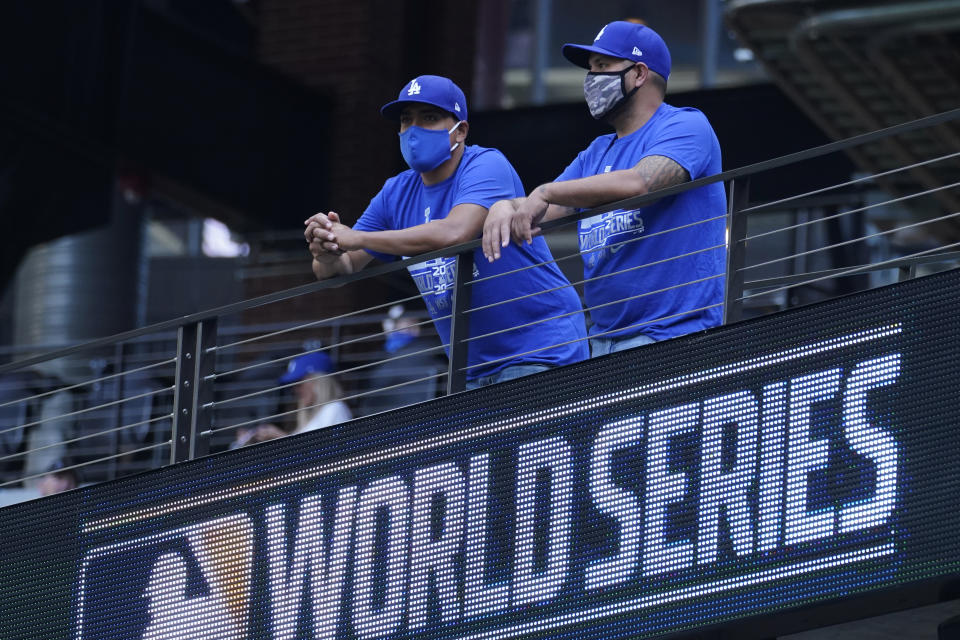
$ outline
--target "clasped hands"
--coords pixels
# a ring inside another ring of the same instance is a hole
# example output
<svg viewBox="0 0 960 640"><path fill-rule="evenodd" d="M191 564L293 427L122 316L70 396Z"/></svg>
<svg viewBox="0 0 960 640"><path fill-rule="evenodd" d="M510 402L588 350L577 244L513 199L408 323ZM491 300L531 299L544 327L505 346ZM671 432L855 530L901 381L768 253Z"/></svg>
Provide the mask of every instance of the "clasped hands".
<svg viewBox="0 0 960 640"><path fill-rule="evenodd" d="M338 213L331 211L327 213L317 213L304 221L305 227L304 235L310 252L316 260L323 262L332 262L336 260L344 253L351 250L360 249L359 238L360 233L341 223Z"/></svg>
<svg viewBox="0 0 960 640"><path fill-rule="evenodd" d="M483 226L482 250L489 263L501 258L501 249L507 246L511 239L517 244L532 243L533 237L541 232L539 224L547 210L548 204L535 190L530 196L513 200L500 200L490 207ZM305 220L305 239L315 260L330 263L335 262L347 251L362 249L361 233L341 223L337 212L325 213L318 213Z"/></svg>

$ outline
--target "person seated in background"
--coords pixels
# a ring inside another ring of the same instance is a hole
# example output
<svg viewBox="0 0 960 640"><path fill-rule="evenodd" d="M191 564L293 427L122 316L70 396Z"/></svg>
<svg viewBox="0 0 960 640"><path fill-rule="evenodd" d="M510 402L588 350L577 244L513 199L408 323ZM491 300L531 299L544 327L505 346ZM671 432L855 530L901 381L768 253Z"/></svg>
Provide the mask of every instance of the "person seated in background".
<svg viewBox="0 0 960 640"><path fill-rule="evenodd" d="M382 323L385 336L383 361L372 369L369 378L368 391L363 400L361 415L371 415L415 403L430 400L437 396L439 384L437 375L445 369L438 340L421 336L421 327L417 320L406 313L403 305L393 305Z"/></svg>
<svg viewBox="0 0 960 640"><path fill-rule="evenodd" d="M232 449L246 444L266 441L319 429L350 420L353 416L346 403L340 399L343 395L342 388L334 376L335 368L331 359L325 352L318 351L305 354L291 360L287 370L278 380L279 384L284 385L299 383L293 387L297 402L296 425L290 433L273 423L263 423L252 429L240 429Z"/></svg>
<svg viewBox="0 0 960 640"><path fill-rule="evenodd" d="M294 388L298 406L296 427L292 433L297 434L322 428L350 420L353 416L347 404L340 399L344 395L341 386L334 376L335 368L331 358L325 352L320 351L305 354L291 361L287 371L279 380L280 384L299 383Z"/></svg>

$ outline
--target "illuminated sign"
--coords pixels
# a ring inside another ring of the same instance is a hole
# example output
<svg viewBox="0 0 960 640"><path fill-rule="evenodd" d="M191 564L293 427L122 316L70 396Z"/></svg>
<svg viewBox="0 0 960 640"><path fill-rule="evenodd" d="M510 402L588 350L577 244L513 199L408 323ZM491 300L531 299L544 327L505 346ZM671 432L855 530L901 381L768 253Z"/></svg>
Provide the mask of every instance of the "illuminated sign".
<svg viewBox="0 0 960 640"><path fill-rule="evenodd" d="M955 469L943 464L941 451L959 446L947 412L958 403L942 376L956 372L953 325L943 321L944 296L928 280L628 352L308 435L213 457L79 493L71 630L77 640L112 638L392 638L647 637L738 620L957 572L959 544L940 535L958 525L947 487L959 488ZM924 292L940 306L935 314L918 313ZM960 307L955 294L945 304Z"/></svg>

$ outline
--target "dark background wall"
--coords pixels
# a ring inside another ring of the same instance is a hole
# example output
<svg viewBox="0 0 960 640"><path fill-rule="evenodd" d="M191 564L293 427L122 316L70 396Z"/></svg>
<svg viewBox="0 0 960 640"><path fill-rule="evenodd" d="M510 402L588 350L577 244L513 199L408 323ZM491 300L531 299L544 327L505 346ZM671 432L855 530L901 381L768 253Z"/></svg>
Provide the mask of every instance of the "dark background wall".
<svg viewBox="0 0 960 640"><path fill-rule="evenodd" d="M379 116L379 110L415 74L434 73L452 77L472 100L478 25L504 3L445 2L438 0L262 0L237 4L230 1L142 0L72 2L63 0L40 3L13 3L0 8L0 51L8 62L0 67L0 214L6 227L0 243L0 301L4 301L17 266L30 246L83 230L103 226L116 218L114 191L128 189L177 203L197 215L219 218L241 232L271 229L296 230L304 218L317 211L336 210L349 222L357 217L386 178L405 167L398 151L395 125ZM823 143L827 139L772 84L669 94L670 103L700 107L711 119L723 147L725 168L732 168ZM528 188L553 178L594 136L608 132L579 102L504 110L471 110L471 143L501 148L514 164ZM852 168L843 156L834 156L786 173L773 173L752 185L757 199L775 197L787 185L792 192L845 179ZM248 297L311 281L305 252L303 270L289 279L250 280L242 294ZM312 303L303 309L265 310L263 320L290 319L317 313ZM359 302L339 295L324 301L331 313ZM406 286L399 279L385 284L388 289Z"/></svg>

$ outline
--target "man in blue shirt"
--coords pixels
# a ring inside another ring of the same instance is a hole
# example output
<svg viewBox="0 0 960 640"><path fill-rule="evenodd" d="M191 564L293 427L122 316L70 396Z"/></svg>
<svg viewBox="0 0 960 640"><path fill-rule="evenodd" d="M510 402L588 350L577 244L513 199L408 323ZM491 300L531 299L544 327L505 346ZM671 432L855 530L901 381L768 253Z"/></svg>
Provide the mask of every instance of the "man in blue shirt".
<svg viewBox="0 0 960 640"><path fill-rule="evenodd" d="M448 78L426 75L415 78L402 89L397 100L384 105L381 114L400 123L400 150L411 168L388 180L352 228L341 224L338 213L317 214L307 220L305 234L313 257L313 270L319 280L360 270L375 257L387 261L456 245L479 237L489 207L496 201L524 195L521 181L507 159L495 149L464 145L469 129L466 100L462 91ZM473 280L484 279L473 286L469 326L468 387L483 386L587 358L586 331L579 297L557 267L543 239L534 242L503 252L503 259L494 265L483 260L479 248L475 252ZM418 263L409 269L422 295L443 343L449 345L452 289L455 272L454 256ZM522 269L505 277L490 277Z"/></svg>
<svg viewBox="0 0 960 640"><path fill-rule="evenodd" d="M490 262L500 259L511 238L518 244L531 241L545 221L721 172L720 146L706 117L697 109L673 107L663 102L672 61L665 42L649 27L621 20L604 26L591 45L565 44L562 51L568 60L589 70L583 85L591 115L610 124L616 133L599 137L571 163L556 181L536 187L527 197L495 203L484 225L483 252ZM725 264L725 195L722 183L716 183L663 199L641 209L612 211L579 221L580 248L584 263L586 307L591 311L591 351L596 356L716 326L721 323Z"/></svg>

